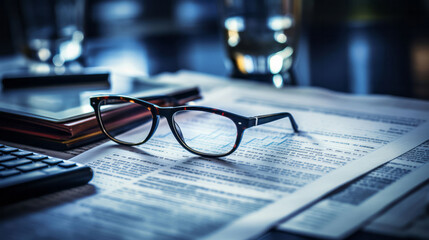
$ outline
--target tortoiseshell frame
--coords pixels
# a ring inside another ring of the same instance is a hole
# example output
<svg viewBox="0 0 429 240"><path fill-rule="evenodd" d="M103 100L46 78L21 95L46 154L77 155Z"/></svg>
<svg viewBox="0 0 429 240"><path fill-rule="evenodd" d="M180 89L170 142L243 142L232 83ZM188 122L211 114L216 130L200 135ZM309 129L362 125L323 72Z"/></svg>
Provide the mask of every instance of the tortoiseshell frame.
<svg viewBox="0 0 429 240"><path fill-rule="evenodd" d="M125 96L113 95L103 95L103 96L90 97L90 103L94 110L102 132L112 140L120 144L132 146L135 145L139 145L144 143L150 139L157 128L161 116L165 117L172 132L177 141L187 150L192 153L205 157L221 157L226 156L234 152L238 147L241 141L244 131L248 128L267 123L287 117L290 121L294 132L298 132L298 126L290 113L284 112L250 117L246 117L225 111L208 107L196 106L161 107L155 104L139 99ZM191 111L195 110L202 111L224 116L230 119L235 123L237 130L237 134L235 143L233 147L229 152L222 154L209 154L197 151L189 147L180 136L181 135L178 131L175 126L173 117L175 113L183 110L187 110ZM152 126L147 138L138 143L131 143L120 141L109 134L105 129L101 119L100 105L106 101L109 103L116 103L119 99L121 102L126 101L139 104L145 106L152 114Z"/></svg>

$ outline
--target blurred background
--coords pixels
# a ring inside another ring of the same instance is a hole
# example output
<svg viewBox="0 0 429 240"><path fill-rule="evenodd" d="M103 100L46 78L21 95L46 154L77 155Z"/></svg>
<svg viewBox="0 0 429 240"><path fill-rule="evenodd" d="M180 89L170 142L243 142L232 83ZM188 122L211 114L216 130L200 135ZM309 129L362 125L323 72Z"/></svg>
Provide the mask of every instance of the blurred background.
<svg viewBox="0 0 429 240"><path fill-rule="evenodd" d="M292 69L298 86L318 86L338 91L362 94L376 93L425 99L429 99L429 0L295 0L300 6L299 36ZM114 0L89 0L83 2L82 23L83 33L81 54L77 60L84 67L106 67L112 70L150 76L164 72L174 72L184 69L228 77L229 70L225 62L227 55L223 41L222 2L218 0L164 0L160 1ZM27 3L22 0L0 0L0 72L19 64L21 49L17 36L17 19L22 17L17 9Z"/></svg>

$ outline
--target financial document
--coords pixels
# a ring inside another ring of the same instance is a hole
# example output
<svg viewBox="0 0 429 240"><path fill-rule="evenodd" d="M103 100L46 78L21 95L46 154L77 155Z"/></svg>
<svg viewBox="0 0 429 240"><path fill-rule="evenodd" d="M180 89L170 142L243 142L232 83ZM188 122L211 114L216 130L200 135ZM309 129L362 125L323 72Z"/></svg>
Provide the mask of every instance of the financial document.
<svg viewBox="0 0 429 240"><path fill-rule="evenodd" d="M429 141L427 141L376 169L350 184L337 191L284 223L278 229L307 235L328 238L344 238L360 227L379 212L402 197L411 190L418 186L429 179ZM391 217L386 219L396 220L405 218L403 214L400 216ZM409 204L407 208L411 215L417 211L411 211Z"/></svg>
<svg viewBox="0 0 429 240"><path fill-rule="evenodd" d="M365 231L374 232L378 234L387 235L395 237L401 237L409 239L427 239L429 235L429 212L427 209L429 206L429 183L426 184L412 192L412 193L379 216L364 228Z"/></svg>
<svg viewBox="0 0 429 240"><path fill-rule="evenodd" d="M87 236L96 238L119 239L123 238L136 239L193 239L197 238L218 239L247 239L257 236L348 182L422 144L429 138L428 113L424 111L399 109L392 107L380 108L334 93L295 89L277 90L262 87L247 89L231 87L210 93L198 104L222 109L247 116L259 115L286 111L292 113L301 129L298 134L294 134L287 119L247 129L244 134L241 145L233 155L219 159L202 158L187 152L174 139L165 121L161 122L155 135L145 144L133 147L122 146L108 142L79 155L72 160L90 165L95 170L95 176L91 183L94 187L91 194L28 216L23 215L0 222L0 231L18 237L30 236L42 238L57 234L69 239ZM17 226L26 231L9 232ZM42 224L44 231L39 231Z"/></svg>

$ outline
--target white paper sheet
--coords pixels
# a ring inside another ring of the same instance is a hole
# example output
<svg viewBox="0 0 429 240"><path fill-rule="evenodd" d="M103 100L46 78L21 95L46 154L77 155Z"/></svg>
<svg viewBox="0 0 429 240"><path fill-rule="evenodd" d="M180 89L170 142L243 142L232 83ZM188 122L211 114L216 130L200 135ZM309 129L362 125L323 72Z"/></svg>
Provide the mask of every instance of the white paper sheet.
<svg viewBox="0 0 429 240"><path fill-rule="evenodd" d="M429 178L429 141L426 142L365 175L365 176L324 199L279 226L280 230L299 233L306 235L328 238L344 238L366 222L382 210L402 197L408 192ZM399 221L396 219L404 219L404 216L391 217L392 221ZM413 206L408 206L408 210L409 214L417 213L409 208Z"/></svg>
<svg viewBox="0 0 429 240"><path fill-rule="evenodd" d="M421 187L384 213L379 216L364 228L367 231L377 233L377 234L388 235L395 237L399 237L411 239L427 239L429 235L429 213L427 209L429 206L429 183L425 183L427 184Z"/></svg>
<svg viewBox="0 0 429 240"><path fill-rule="evenodd" d="M312 203L337 187L392 159L413 148L428 139L428 113L390 108L380 108L357 102L350 98L324 92L294 89L279 91L259 87L255 89L225 89L207 98L202 104L223 109L250 116L288 110L294 115L301 130L301 134L293 134L287 119L246 130L240 148L232 155L220 160L198 158L182 149L169 132L168 128L161 123L157 132L149 142L137 147L125 147L109 142L80 155L73 160L90 165L95 171L95 177L92 183L95 187L93 195L35 214L21 216L0 223L0 232L19 226L26 231L14 232L14 236L22 237L29 236L43 238L58 233L66 239L90 236L97 238L153 238L157 239L176 238L247 239L258 235L280 222L283 218ZM49 222L57 223L50 227ZM41 225L45 230L39 231Z"/></svg>

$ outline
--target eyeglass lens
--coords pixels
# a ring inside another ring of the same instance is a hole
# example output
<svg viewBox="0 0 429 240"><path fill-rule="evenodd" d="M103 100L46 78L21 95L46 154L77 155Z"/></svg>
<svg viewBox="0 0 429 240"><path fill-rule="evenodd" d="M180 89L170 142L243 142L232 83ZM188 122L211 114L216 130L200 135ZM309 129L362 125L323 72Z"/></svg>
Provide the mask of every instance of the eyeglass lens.
<svg viewBox="0 0 429 240"><path fill-rule="evenodd" d="M137 144L143 142L148 137L153 123L153 118L150 110L145 106L125 100L116 100L115 102L111 103L104 101L100 102L99 108L101 121L106 132L113 138L122 142L130 144Z"/></svg>
<svg viewBox="0 0 429 240"><path fill-rule="evenodd" d="M206 154L215 155L219 155L227 153L233 149L237 136L237 129L235 123L229 118L209 112L192 110L177 111L173 116L174 127L177 133L186 145L196 151Z"/></svg>

